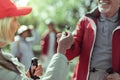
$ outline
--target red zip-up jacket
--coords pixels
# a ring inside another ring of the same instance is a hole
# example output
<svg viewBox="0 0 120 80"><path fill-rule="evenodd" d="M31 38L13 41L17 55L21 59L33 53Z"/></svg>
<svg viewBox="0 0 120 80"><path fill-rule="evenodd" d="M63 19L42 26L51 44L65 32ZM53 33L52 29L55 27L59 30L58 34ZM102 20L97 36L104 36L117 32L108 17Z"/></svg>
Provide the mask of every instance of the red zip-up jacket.
<svg viewBox="0 0 120 80"><path fill-rule="evenodd" d="M88 80L89 74L90 63L91 59L92 53L93 50L96 37L97 27L97 19L98 19L100 15L100 11L99 13L98 9L95 9L94 11L90 13L85 15L85 16L81 18L77 25L74 35L74 39L75 39L73 46L72 45L71 49L67 50L66 55L69 61L70 60L71 60L76 57L79 56L79 60L75 68L74 75L72 79L73 80ZM120 72L120 28L119 23L117 27L113 32L112 37L112 67L114 71L119 72ZM118 19L120 22L120 9L119 11L119 15Z"/></svg>
<svg viewBox="0 0 120 80"><path fill-rule="evenodd" d="M49 32L42 38L41 45L42 46L41 51L42 53L40 54L48 55L48 52L49 48L48 50L49 46L50 42L49 44L50 36L49 38L50 32ZM58 46L57 41L57 37L56 36L57 32L55 30L54 34L55 32L55 38L54 51L56 54L57 50L57 44Z"/></svg>

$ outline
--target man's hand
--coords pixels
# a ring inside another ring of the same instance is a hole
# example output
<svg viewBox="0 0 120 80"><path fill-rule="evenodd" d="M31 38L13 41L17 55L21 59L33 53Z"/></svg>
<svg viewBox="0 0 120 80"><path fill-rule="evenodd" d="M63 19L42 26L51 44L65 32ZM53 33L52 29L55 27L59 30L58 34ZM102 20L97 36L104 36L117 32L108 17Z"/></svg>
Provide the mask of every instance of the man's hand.
<svg viewBox="0 0 120 80"><path fill-rule="evenodd" d="M71 48L72 45L74 41L72 34L69 32L65 32L57 34L57 40L58 44L57 53L61 53L65 54L66 50L70 48Z"/></svg>
<svg viewBox="0 0 120 80"><path fill-rule="evenodd" d="M106 80L120 80L120 75L118 73L114 72L115 73L109 74L106 78Z"/></svg>

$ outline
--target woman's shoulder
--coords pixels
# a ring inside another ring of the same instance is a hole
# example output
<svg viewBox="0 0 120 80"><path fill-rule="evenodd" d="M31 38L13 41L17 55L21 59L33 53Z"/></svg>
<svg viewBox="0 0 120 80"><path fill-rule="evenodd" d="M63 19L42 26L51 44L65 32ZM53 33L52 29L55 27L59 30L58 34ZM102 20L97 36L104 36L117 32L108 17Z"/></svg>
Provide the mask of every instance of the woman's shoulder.
<svg viewBox="0 0 120 80"><path fill-rule="evenodd" d="M1 66L0 67L0 80L9 80L7 79L12 80L14 80L16 76L18 76L15 72L8 70Z"/></svg>

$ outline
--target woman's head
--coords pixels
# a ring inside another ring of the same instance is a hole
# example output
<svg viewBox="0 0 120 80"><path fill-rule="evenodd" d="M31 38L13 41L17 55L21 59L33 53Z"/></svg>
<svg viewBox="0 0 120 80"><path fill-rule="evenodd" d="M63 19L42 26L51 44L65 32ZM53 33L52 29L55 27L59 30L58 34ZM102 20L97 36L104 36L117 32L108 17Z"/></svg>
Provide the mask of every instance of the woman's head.
<svg viewBox="0 0 120 80"><path fill-rule="evenodd" d="M14 41L14 36L16 32L19 27L18 18L16 17L6 17L8 18L0 19L0 42L3 42L8 43Z"/></svg>
<svg viewBox="0 0 120 80"><path fill-rule="evenodd" d="M31 7L18 7L11 1L13 0L0 0L0 43L8 43L14 41L14 36L19 27L18 17L21 16L26 15L30 13L32 9Z"/></svg>

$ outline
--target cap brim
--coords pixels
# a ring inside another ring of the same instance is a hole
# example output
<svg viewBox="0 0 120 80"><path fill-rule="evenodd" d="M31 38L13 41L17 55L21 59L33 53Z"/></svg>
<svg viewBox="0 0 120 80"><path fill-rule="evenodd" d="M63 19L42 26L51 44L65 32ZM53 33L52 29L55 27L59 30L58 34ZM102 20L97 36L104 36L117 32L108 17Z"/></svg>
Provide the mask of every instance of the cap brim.
<svg viewBox="0 0 120 80"><path fill-rule="evenodd" d="M29 14L32 10L32 8L30 7L18 7L17 9L13 10L13 14L9 15L12 16L23 16Z"/></svg>

